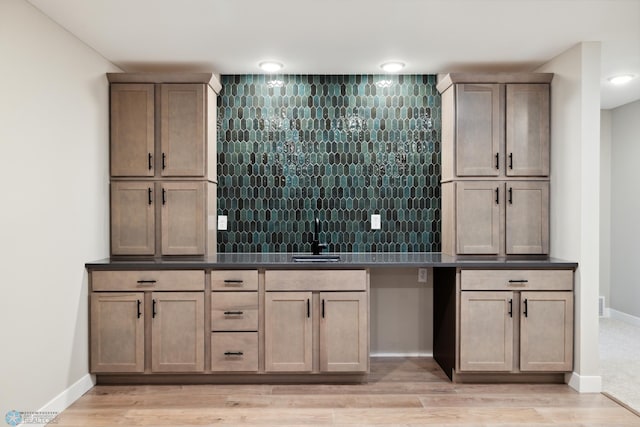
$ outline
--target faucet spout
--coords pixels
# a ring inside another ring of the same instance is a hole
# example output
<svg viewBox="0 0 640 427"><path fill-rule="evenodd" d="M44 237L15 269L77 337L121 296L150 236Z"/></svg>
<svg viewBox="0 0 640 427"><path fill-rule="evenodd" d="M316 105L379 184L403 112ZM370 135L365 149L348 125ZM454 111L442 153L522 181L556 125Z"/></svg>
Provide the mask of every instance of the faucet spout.
<svg viewBox="0 0 640 427"><path fill-rule="evenodd" d="M327 248L327 244L321 244L319 240L320 225L320 221L318 217L315 217L314 222L314 234L313 239L311 243L312 255L320 255L321 251Z"/></svg>

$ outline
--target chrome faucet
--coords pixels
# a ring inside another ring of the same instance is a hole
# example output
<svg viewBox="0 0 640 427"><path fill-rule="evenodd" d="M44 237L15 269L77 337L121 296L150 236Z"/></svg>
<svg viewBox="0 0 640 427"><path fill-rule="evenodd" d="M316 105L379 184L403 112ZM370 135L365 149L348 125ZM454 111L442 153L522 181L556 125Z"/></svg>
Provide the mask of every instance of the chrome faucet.
<svg viewBox="0 0 640 427"><path fill-rule="evenodd" d="M319 242L320 220L316 217L314 221L314 236L313 240L311 244L312 250L312 254L315 255L320 255L321 250L327 249L327 245L326 244L322 244Z"/></svg>

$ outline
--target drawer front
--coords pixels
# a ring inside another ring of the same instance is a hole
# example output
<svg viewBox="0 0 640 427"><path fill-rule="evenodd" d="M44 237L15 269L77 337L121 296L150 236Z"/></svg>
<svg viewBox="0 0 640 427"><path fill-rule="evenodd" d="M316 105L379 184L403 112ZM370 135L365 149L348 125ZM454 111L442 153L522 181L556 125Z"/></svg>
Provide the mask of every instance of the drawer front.
<svg viewBox="0 0 640 427"><path fill-rule="evenodd" d="M573 290L573 270L461 270L461 290Z"/></svg>
<svg viewBox="0 0 640 427"><path fill-rule="evenodd" d="M203 270L166 270L160 271L151 270L147 271L92 271L92 291L142 291L146 290L159 291L200 291L204 290L205 282L205 274Z"/></svg>
<svg viewBox="0 0 640 427"><path fill-rule="evenodd" d="M212 291L252 290L258 290L258 274L257 270L215 270L211 272Z"/></svg>
<svg viewBox="0 0 640 427"><path fill-rule="evenodd" d="M367 287L367 278L366 271L362 270L267 270L265 273L265 289L268 291L365 291Z"/></svg>
<svg viewBox="0 0 640 427"><path fill-rule="evenodd" d="M213 331L256 331L258 327L258 296L257 292L216 292L211 294L211 326Z"/></svg>
<svg viewBox="0 0 640 427"><path fill-rule="evenodd" d="M258 336L257 332L213 332L211 336L211 363L212 371L217 372L232 372L236 371L245 372L254 372L258 370Z"/></svg>

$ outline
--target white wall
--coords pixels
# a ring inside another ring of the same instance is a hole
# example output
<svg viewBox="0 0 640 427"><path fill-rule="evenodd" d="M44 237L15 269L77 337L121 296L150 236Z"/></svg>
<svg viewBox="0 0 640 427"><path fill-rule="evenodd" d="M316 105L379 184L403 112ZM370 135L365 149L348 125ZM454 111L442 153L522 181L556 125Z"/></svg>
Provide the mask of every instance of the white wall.
<svg viewBox="0 0 640 427"><path fill-rule="evenodd" d="M430 268L427 283L417 283L418 273L417 268L391 269L371 269L370 284L370 348L372 356L385 356L403 355L421 356L433 354L433 287L432 272Z"/></svg>
<svg viewBox="0 0 640 427"><path fill-rule="evenodd" d="M23 0L0 0L0 181L2 185L0 217L0 302L0 340L2 347L0 354L0 419L4 420L6 412L13 409L19 411L60 410L64 403L60 398L47 406L59 394L77 383L76 391L91 386L88 370L88 298L85 262L108 256L108 88L105 72L119 70Z"/></svg>
<svg viewBox="0 0 640 427"><path fill-rule="evenodd" d="M557 56L535 71L555 73L551 91L552 130L551 137L551 256L579 262L575 278L575 308L574 373L569 378L569 384L580 391L589 392L599 392L601 387L598 350L598 305L600 257L599 253L600 133L600 43L589 42L579 44Z"/></svg>
<svg viewBox="0 0 640 427"><path fill-rule="evenodd" d="M611 154L611 283L610 293L611 297L610 308L640 318L640 275L638 264L640 257L640 176L638 167L640 156L640 100L611 110L611 133L612 137Z"/></svg>
<svg viewBox="0 0 640 427"><path fill-rule="evenodd" d="M601 121L600 148L600 285L599 283L600 296L605 297L605 302L606 308L610 306L611 253L611 147L612 141L611 114L611 110L601 110L600 123Z"/></svg>

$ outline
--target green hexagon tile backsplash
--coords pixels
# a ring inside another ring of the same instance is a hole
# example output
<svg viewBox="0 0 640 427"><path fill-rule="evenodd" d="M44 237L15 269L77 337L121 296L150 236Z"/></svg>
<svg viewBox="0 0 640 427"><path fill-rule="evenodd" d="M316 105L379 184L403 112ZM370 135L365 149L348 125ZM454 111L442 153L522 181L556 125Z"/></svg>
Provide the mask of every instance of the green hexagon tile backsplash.
<svg viewBox="0 0 640 427"><path fill-rule="evenodd" d="M425 252L440 251L440 96L435 86L437 77L431 75L222 75L222 92L218 101L218 215L228 215L228 230L218 232L218 252L309 252L315 216L321 220L320 241L328 244L328 252ZM371 214L381 214L382 230L370 230Z"/></svg>

